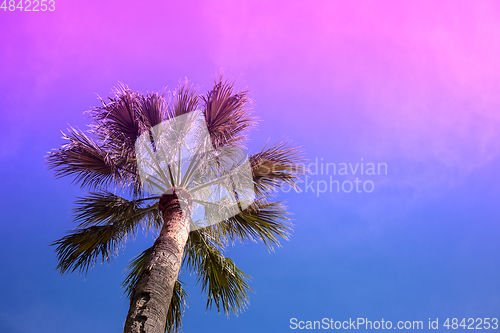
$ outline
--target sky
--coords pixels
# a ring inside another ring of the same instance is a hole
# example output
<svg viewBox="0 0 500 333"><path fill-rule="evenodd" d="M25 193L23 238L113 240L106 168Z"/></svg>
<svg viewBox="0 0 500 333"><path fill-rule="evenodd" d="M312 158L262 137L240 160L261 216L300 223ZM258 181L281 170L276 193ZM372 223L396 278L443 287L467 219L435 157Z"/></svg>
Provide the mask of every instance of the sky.
<svg viewBox="0 0 500 333"><path fill-rule="evenodd" d="M84 112L99 104L98 96L107 97L121 81L140 93L174 88L185 77L205 94L221 70L241 89L250 88L254 114L261 122L249 134L248 151L255 154L265 145L285 138L302 147L310 165L298 192L282 190L276 199L285 200L293 219L294 234L271 254L262 244L236 244L227 253L243 271L252 276L249 308L243 314L228 317L205 309L205 300L194 276L181 272L190 299L183 320L183 332L284 332L300 330L298 322L330 320L342 322L352 320L391 321L394 328L399 321L422 321L427 332L429 323L438 320L437 331L450 331L443 326L447 318L474 319L475 325L486 318L500 318L500 176L500 93L500 3L493 1L185 1L55 1L55 11L35 12L0 10L0 170L2 177L0 196L0 332L121 332L129 304L120 286L130 259L155 241L150 233L130 241L110 264L96 265L86 276L75 274L60 276L52 243L74 227L71 212L75 198L86 193L68 179L56 179L45 163L46 153L62 144L61 132L72 126L84 129L91 121Z"/></svg>

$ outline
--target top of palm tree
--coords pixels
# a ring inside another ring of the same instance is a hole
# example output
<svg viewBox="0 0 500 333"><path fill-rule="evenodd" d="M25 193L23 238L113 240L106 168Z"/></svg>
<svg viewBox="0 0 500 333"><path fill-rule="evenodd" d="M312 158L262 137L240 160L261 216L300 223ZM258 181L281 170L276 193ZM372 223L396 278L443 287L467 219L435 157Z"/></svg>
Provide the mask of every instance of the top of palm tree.
<svg viewBox="0 0 500 333"><path fill-rule="evenodd" d="M77 271L84 273L96 263L111 260L123 242L141 230L150 229L158 232L163 223L157 205L162 192L176 186L185 188L192 193L195 203L208 207L216 203L220 208L226 197L220 195L215 197L209 187L217 186L231 193L229 182L209 182L222 173L233 175L231 181L234 187L235 170L245 164L250 172L250 183L254 194L248 204L241 206L244 196L241 191L235 196L239 209L232 214L220 214L216 224L210 223L191 229L184 255L183 268L196 273L202 289L207 295L207 309L214 304L220 313L238 312L246 307L249 288L247 283L249 276L238 269L230 258L223 255L226 246L237 241L262 241L271 251L281 238L287 239L291 226L286 209L281 202L272 201L273 194L285 183L294 186L304 170L300 165L302 158L301 151L288 142L282 141L257 153L238 160L246 163L226 163L241 155L248 129L257 124L257 119L250 114L248 92L244 90L236 93L233 83L220 77L209 92L201 96L184 81L172 94L148 93L144 95L134 92L122 83L114 92L114 96L102 101L102 105L90 111L93 122L88 131L70 128L63 138L67 141L62 147L51 151L47 157L48 166L55 171L57 177L69 176L76 183L90 191L87 195L78 199L74 211L74 220L78 224L75 230L54 243L59 261L58 269L63 273ZM214 154L191 154L191 160L181 154L181 149L175 150L177 158L168 163L157 163L161 158L156 148L153 129L166 121L183 116L192 117L197 109L204 122ZM178 331L186 295L179 280L175 288L167 320L167 331ZM129 294L133 289L148 253L148 248L133 260L129 266L130 272L123 284ZM151 152L150 167L154 172L145 178L141 165L141 154L137 147L141 134L147 144L142 147ZM206 209L204 216L208 220L214 210Z"/></svg>

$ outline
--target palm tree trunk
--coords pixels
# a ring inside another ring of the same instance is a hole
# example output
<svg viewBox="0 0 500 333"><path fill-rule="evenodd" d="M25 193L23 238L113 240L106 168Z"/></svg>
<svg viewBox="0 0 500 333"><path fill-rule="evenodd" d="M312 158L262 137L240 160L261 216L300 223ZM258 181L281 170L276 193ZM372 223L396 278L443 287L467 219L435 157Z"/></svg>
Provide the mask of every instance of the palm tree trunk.
<svg viewBox="0 0 500 333"><path fill-rule="evenodd" d="M131 302L124 329L124 333L164 333L165 329L167 314L171 300L174 287L182 261L183 250L188 238L189 230L189 220L186 216L188 212L181 208L180 201L174 190L174 194L164 194L160 200L160 209L163 213L163 227L142 270L136 287L131 297Z"/></svg>

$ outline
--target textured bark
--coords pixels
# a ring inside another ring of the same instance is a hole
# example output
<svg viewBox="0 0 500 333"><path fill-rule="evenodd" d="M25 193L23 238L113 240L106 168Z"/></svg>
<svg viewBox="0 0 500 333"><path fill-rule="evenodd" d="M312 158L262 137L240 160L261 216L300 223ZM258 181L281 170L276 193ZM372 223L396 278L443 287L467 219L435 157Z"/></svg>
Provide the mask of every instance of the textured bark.
<svg viewBox="0 0 500 333"><path fill-rule="evenodd" d="M176 194L184 194L185 190L181 189L182 193L165 194L161 197L159 206L163 214L164 224L159 236L155 242L151 253L147 260L139 278L137 285L131 297L131 302L124 329L124 333L164 333L167 315L174 287L182 261L183 250L188 238L189 230L189 219L185 218L191 205L179 205L184 202L182 196Z"/></svg>

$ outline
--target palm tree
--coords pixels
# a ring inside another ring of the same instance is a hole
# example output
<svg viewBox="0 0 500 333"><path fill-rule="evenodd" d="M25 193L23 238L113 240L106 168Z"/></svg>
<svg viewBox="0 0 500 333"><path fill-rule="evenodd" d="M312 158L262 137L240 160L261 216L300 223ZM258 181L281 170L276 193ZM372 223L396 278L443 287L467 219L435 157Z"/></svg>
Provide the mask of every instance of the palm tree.
<svg viewBox="0 0 500 333"><path fill-rule="evenodd" d="M239 270L231 259L224 256L224 249L238 241L262 241L270 250L279 245L279 238L287 239L292 228L286 209L281 202L272 200L278 188L286 184L294 186L304 170L300 165L302 159L300 150L284 140L251 156L242 155L248 129L258 122L250 115L248 91L234 92L234 84L221 76L207 94L200 95L184 81L173 93L149 93L145 95L133 92L126 85L120 85L107 100L101 99L102 105L90 111L93 123L88 131L70 128L63 138L67 141L59 148L51 151L47 157L48 166L55 171L56 177L71 176L74 182L89 190L88 194L75 200L74 219L78 226L69 234L54 242L59 262L57 268L62 274L77 271L86 274L89 268L99 262L109 262L123 243L140 231L153 230L158 236L153 245L134 258L129 265L129 273L123 284L130 301L130 307L123 332L179 332L187 295L178 276L181 268L196 274L202 290L207 296L207 310L215 305L219 313L238 313L246 307L250 288L248 284L249 275ZM181 154L186 135L178 132L194 132L198 147L202 144L193 116L201 114L212 147L209 153ZM166 153L158 139L158 128L167 121L180 118L191 119L178 126L177 137ZM243 180L238 180L237 171L246 165L250 171L251 196L245 196ZM206 208L197 219L193 218L197 206ZM149 159L142 154L145 149L149 152ZM228 198L232 198L232 204L227 204Z"/></svg>

